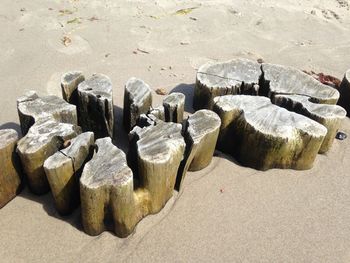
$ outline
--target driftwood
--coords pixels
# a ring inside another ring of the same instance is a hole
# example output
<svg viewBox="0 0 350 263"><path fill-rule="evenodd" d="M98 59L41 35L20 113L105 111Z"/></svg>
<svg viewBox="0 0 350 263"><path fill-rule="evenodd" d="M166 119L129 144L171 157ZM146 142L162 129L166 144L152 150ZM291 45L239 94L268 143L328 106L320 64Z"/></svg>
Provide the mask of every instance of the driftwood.
<svg viewBox="0 0 350 263"><path fill-rule="evenodd" d="M341 83L339 88L340 96L338 103L338 105L342 106L347 112L347 116L350 116L350 68L345 74L343 79Z"/></svg>
<svg viewBox="0 0 350 263"><path fill-rule="evenodd" d="M44 163L44 168L52 193L55 203L56 208L61 215L69 214L76 208L80 201L79 188L79 178L85 163L90 157L94 143L94 134L91 132L87 132L81 134L69 141L69 145L48 158Z"/></svg>
<svg viewBox="0 0 350 263"><path fill-rule="evenodd" d="M185 96L184 94L175 92L168 95L166 97L163 101L164 112L165 116L165 121L168 122L182 123L183 119L185 100Z"/></svg>
<svg viewBox="0 0 350 263"><path fill-rule="evenodd" d="M96 138L100 138L108 136L113 137L114 120L112 90L112 84L109 78L102 74L94 74L91 78L81 82L78 86L78 101L79 121L79 125L82 127L83 131L90 131L94 132Z"/></svg>
<svg viewBox="0 0 350 263"><path fill-rule="evenodd" d="M61 83L62 95L63 99L67 101L69 103L73 104L77 106L78 104L78 95L77 90L78 86L81 82L85 80L85 78L81 71L72 71L65 73L61 78Z"/></svg>
<svg viewBox="0 0 350 263"><path fill-rule="evenodd" d="M153 108L150 109L149 113L153 115L160 120L165 121L165 110L163 105Z"/></svg>
<svg viewBox="0 0 350 263"><path fill-rule="evenodd" d="M305 96L295 95L276 95L273 99L273 103L277 105L285 108L289 110L303 115L309 118L318 122L323 125L327 128L327 133L320 149L320 153L324 153L328 151L331 147L342 121L346 115L346 111L342 107L335 105L313 103L310 98Z"/></svg>
<svg viewBox="0 0 350 263"><path fill-rule="evenodd" d="M263 73L261 77L260 88L264 91L262 95L267 95L270 97L272 97L279 94L302 95L309 97L316 103L329 104L336 104L339 97L339 92L335 89L321 83L315 79L311 76L297 69L290 67L280 65L270 64L262 64L262 69Z"/></svg>
<svg viewBox="0 0 350 263"><path fill-rule="evenodd" d="M139 169L139 177L138 187L134 190L133 172L127 165L126 156L122 151L112 144L109 138L100 139L96 141L96 147L94 156L85 166L80 181L80 189L83 225L85 232L91 235L98 235L106 229L105 222L112 218L116 235L124 237L130 234L134 229L137 223L146 215L159 212L173 194L177 171L181 162L185 148L185 143L181 133L181 125L159 121L156 125L140 128L135 133L132 147L136 147L136 164Z"/></svg>
<svg viewBox="0 0 350 263"><path fill-rule="evenodd" d="M55 96L47 96L39 97L35 91L28 91L24 96L20 97L17 101L17 106L21 128L23 135L27 134L30 127L37 121L42 118L50 117L54 119L58 122L68 123L76 125L78 124L76 106L72 105L68 103L64 100Z"/></svg>
<svg viewBox="0 0 350 263"><path fill-rule="evenodd" d="M239 94L258 95L258 91L259 87L258 84L261 73L260 64L246 59L238 59L220 63L209 62L205 64L198 69L193 101L193 107L195 110L204 109L212 109L213 105L213 99L216 97L231 94Z"/></svg>
<svg viewBox="0 0 350 263"><path fill-rule="evenodd" d="M57 122L49 117L47 118L42 118L35 123L29 130L25 137L18 141L17 150L20 157L23 168L28 180L29 186L32 191L37 194L42 194L49 191L49 187L43 166L45 160L50 156L57 152L63 146L63 142L77 136L81 132L80 127L70 124Z"/></svg>
<svg viewBox="0 0 350 263"><path fill-rule="evenodd" d="M15 197L20 190L21 186L21 172L19 159L15 151L18 139L18 135L16 131L11 129L4 129L0 131L0 209L4 206Z"/></svg>
<svg viewBox="0 0 350 263"><path fill-rule="evenodd" d="M189 117L186 121L184 125L185 128L183 133L186 143L186 150L178 172L176 184L176 187L179 191L185 176L188 170L193 171L198 171L208 166L211 162L216 145L220 129L221 121L218 115L212 111L208 110L199 110Z"/></svg>
<svg viewBox="0 0 350 263"><path fill-rule="evenodd" d="M124 127L128 132L136 125L137 121L141 114L146 114L150 110L152 103L152 95L151 90L148 84L139 79L135 78L130 78L127 82L125 86L124 93L124 98L123 117Z"/></svg>
<svg viewBox="0 0 350 263"><path fill-rule="evenodd" d="M226 96L218 97L214 99L214 110L220 117L222 122L218 142L218 146L220 150L230 153L243 165L262 170L266 170L272 168L279 168L308 169L312 167L315 158L320 149L328 130L322 125L308 118L275 105L271 103L270 99L264 97L241 95L228 95Z"/></svg>
<svg viewBox="0 0 350 263"><path fill-rule="evenodd" d="M204 108L208 109L212 109L213 103L213 99L218 96L242 94L249 95L256 95L272 97L279 94L302 95L308 96L318 103L327 104L336 104L339 97L339 92L335 89L323 84L301 71L294 68L280 65L269 64L263 63L263 64L243 59L236 59L229 61L216 63L210 62L202 66L198 69L195 88L193 106L196 110Z"/></svg>

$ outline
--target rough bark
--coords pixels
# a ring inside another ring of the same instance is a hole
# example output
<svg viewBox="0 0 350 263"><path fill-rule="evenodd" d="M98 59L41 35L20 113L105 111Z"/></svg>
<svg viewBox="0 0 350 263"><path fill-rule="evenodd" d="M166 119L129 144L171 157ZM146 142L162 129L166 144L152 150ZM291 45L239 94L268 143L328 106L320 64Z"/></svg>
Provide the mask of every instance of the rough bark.
<svg viewBox="0 0 350 263"><path fill-rule="evenodd" d="M180 190L185 176L188 170L193 171L201 170L209 165L212 159L215 149L221 124L221 121L219 117L215 112L208 110L198 110L185 121L183 134L186 144L186 149L183 160L180 165L178 172L176 184L176 189Z"/></svg>
<svg viewBox="0 0 350 263"><path fill-rule="evenodd" d="M327 135L326 135L319 152L324 153L328 151L331 147L334 140L337 132L342 122L346 115L346 111L342 107L335 105L313 103L309 97L298 95L275 95L273 101L274 104L303 115L311 119L316 121L321 124L327 128Z"/></svg>
<svg viewBox="0 0 350 263"><path fill-rule="evenodd" d="M139 79L133 77L127 81L124 91L124 100L123 117L124 127L128 132L136 125L137 121L141 114L146 114L150 110L152 103L152 95L151 90L148 84Z"/></svg>
<svg viewBox="0 0 350 263"><path fill-rule="evenodd" d="M268 98L264 97L241 95L228 95L226 96L218 97L214 99L214 110L221 118L221 124L218 142L218 146L220 150L230 153L243 165L262 170L266 170L272 168L279 168L308 169L312 167L313 163L327 133L326 127L308 118L272 104Z"/></svg>
<svg viewBox="0 0 350 263"><path fill-rule="evenodd" d="M213 105L213 99L216 97L231 94L241 94L258 95L258 84L261 73L260 64L246 59L237 59L219 63L211 62L207 63L200 67L197 72L195 90L194 89L193 107L195 110L204 109L212 109Z"/></svg>
<svg viewBox="0 0 350 263"><path fill-rule="evenodd" d="M47 96L39 97L35 91L28 91L24 96L20 97L17 101L17 106L18 112L22 133L24 135L26 135L28 131L33 124L40 119L50 117L59 122L68 123L72 124L77 125L77 113L76 106L72 105L68 103L64 100L55 96Z"/></svg>
<svg viewBox="0 0 350 263"><path fill-rule="evenodd" d="M167 122L182 123L183 119L185 100L185 96L184 94L175 92L168 95L166 97L163 101L164 113L166 123Z"/></svg>
<svg viewBox="0 0 350 263"><path fill-rule="evenodd" d="M79 179L84 165L89 159L93 150L94 140L94 134L91 132L87 132L79 135L71 140L68 147L58 151L44 162L44 168L51 190L57 211L61 214L64 215L71 213L78 205L80 201L79 188Z"/></svg>
<svg viewBox="0 0 350 263"><path fill-rule="evenodd" d="M26 136L19 140L17 147L17 151L20 157L24 172L27 176L30 189L37 194L43 194L49 191L49 187L43 166L45 160L50 156L57 152L62 147L64 142L77 136L81 131L80 127L70 124L57 122L50 117L38 120L29 130Z"/></svg>
<svg viewBox="0 0 350 263"><path fill-rule="evenodd" d="M78 86L81 82L85 80L85 78L81 71L71 71L62 75L61 80L61 82L62 96L64 100L71 104L78 105L78 94L77 90Z"/></svg>
<svg viewBox="0 0 350 263"><path fill-rule="evenodd" d="M18 194L21 188L21 169L19 159L15 151L18 139L18 135L16 131L11 129L4 129L0 131L0 208L2 208Z"/></svg>
<svg viewBox="0 0 350 263"><path fill-rule="evenodd" d="M114 119L113 107L112 84L109 78L102 74L94 74L91 78L81 82L78 86L78 98L79 124L82 127L83 131L90 131L94 132L96 138L100 138L108 136L112 138L113 137Z"/></svg>
<svg viewBox="0 0 350 263"><path fill-rule="evenodd" d="M342 106L347 112L347 116L350 116L350 68L345 74L343 79L341 83L339 88L340 96L338 103L338 105Z"/></svg>

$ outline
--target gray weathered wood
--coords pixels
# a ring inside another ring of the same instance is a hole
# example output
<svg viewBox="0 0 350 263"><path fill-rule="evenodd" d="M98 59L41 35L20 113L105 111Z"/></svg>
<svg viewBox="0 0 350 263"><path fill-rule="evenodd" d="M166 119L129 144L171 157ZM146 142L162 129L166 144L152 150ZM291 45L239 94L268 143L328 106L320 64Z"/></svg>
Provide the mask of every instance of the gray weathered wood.
<svg viewBox="0 0 350 263"><path fill-rule="evenodd" d="M109 217L113 219L114 223L114 231L118 236L123 237L131 233L139 219L136 213L136 209L133 185L133 175L132 171L127 165L125 154L119 149L113 145L110 138L97 139L95 152L93 157L85 166L80 181L81 210L82 214L82 220L84 231L90 235L97 235L103 232L106 228L104 221Z"/></svg>
<svg viewBox="0 0 350 263"><path fill-rule="evenodd" d="M20 190L21 186L21 169L19 159L15 151L18 139L18 135L16 131L11 129L2 129L0 132L0 208L4 207L5 205L15 197Z"/></svg>
<svg viewBox="0 0 350 263"><path fill-rule="evenodd" d="M208 110L199 110L189 117L186 121L184 125L185 128L183 132L186 144L186 150L178 172L176 184L176 187L179 191L185 176L188 170L193 171L198 171L208 166L212 159L215 149L221 124L221 121L219 117L215 112Z"/></svg>
<svg viewBox="0 0 350 263"><path fill-rule="evenodd" d="M344 77L341 83L339 88L340 96L338 103L338 105L342 106L347 112L347 116L350 116L350 68L344 75Z"/></svg>
<svg viewBox="0 0 350 263"><path fill-rule="evenodd" d="M81 82L85 80L85 78L81 71L69 71L62 75L61 80L62 97L65 100L69 103L73 104L77 106L78 104L78 95L77 90L78 86Z"/></svg>
<svg viewBox="0 0 350 263"><path fill-rule="evenodd" d="M318 103L327 104L336 104L339 97L339 92L335 89L329 86L323 84L318 81L311 76L299 70L292 67L285 66L273 64L267 64L265 62L262 66L263 73L260 84L262 90L266 90L265 91L269 97L272 97L279 94L302 95L308 96Z"/></svg>
<svg viewBox="0 0 350 263"><path fill-rule="evenodd" d="M37 121L42 118L50 117L54 119L59 122L68 123L72 124L77 125L77 113L76 106L72 105L68 103L64 100L55 96L47 96L39 97L35 91L28 91L24 96L20 97L17 101L17 106L18 112L22 133L23 135L27 134L30 127Z"/></svg>
<svg viewBox="0 0 350 263"><path fill-rule="evenodd" d="M57 152L62 146L65 141L77 136L81 131L80 127L70 124L64 123L60 123L49 117L39 119L29 130L25 137L18 141L17 150L20 157L23 168L28 180L29 186L34 193L39 194L45 193L49 191L49 187L43 166L45 160L50 156Z"/></svg>
<svg viewBox="0 0 350 263"><path fill-rule="evenodd" d="M258 95L258 84L261 73L260 64L246 59L236 59L224 62L209 62L200 67L197 72L195 90L194 89L193 107L195 110L204 109L212 109L213 105L213 99L216 97L231 94L241 94Z"/></svg>
<svg viewBox="0 0 350 263"><path fill-rule="evenodd" d="M152 95L151 90L148 84L141 80L133 77L127 81L124 91L124 100L123 117L124 127L128 132L136 125L137 121L141 114L146 114L150 110L152 103Z"/></svg>
<svg viewBox="0 0 350 263"><path fill-rule="evenodd" d="M153 115L160 120L165 121L165 110L163 105L159 106L156 106L158 107L152 108L150 109L149 113Z"/></svg>
<svg viewBox="0 0 350 263"><path fill-rule="evenodd" d="M60 150L48 158L44 163L44 168L51 190L55 203L56 208L61 215L69 214L76 208L80 201L79 188L79 180L84 164L88 160L93 149L94 141L94 134L91 132L85 132L72 139L69 143L69 146Z"/></svg>
<svg viewBox="0 0 350 263"><path fill-rule="evenodd" d="M114 119L113 105L112 84L110 79L106 76L102 74L94 74L92 77L82 82L78 86L78 101L79 121L79 125L82 127L83 131L90 131L94 132L96 138L100 138L108 136L112 138L113 137Z"/></svg>
<svg viewBox="0 0 350 263"><path fill-rule="evenodd" d="M183 120L184 109L185 101L185 94L175 92L168 95L167 95L163 101L164 113L166 122L170 122L181 123Z"/></svg>
<svg viewBox="0 0 350 263"><path fill-rule="evenodd" d="M214 98L214 110L221 118L221 127L218 142L218 146L220 150L230 153L243 165L263 170L274 168L308 169L312 167L313 163L327 133L326 127L304 116L287 110L271 103L270 99L263 97L243 95L229 95L225 96Z"/></svg>
<svg viewBox="0 0 350 263"><path fill-rule="evenodd" d="M346 115L346 111L341 107L336 105L313 103L309 97L298 95L276 95L273 99L273 103L277 105L285 108L289 110L303 115L318 122L327 128L327 133L320 149L320 153L324 153L328 151L331 147L334 140L337 132L342 122Z"/></svg>

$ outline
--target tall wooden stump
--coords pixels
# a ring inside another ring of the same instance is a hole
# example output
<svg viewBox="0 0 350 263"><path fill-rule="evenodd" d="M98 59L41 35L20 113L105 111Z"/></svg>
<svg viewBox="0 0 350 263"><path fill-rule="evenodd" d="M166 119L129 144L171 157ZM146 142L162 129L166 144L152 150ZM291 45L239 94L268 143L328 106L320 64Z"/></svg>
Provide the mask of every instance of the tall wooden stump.
<svg viewBox="0 0 350 263"><path fill-rule="evenodd" d="M39 97L35 91L28 92L17 100L17 106L18 112L22 133L24 135L26 135L29 129L34 123L40 119L49 117L52 118L58 122L68 123L76 125L78 124L76 106L72 105L68 103L64 100L55 96L47 96Z"/></svg>
<svg viewBox="0 0 350 263"><path fill-rule="evenodd" d="M262 170L266 170L272 168L308 169L312 167L315 158L320 149L328 130L322 125L308 118L272 104L268 98L262 97L243 95L228 95L226 96L218 97L214 99L214 110L221 118L221 127L218 142L218 146L220 150L230 153L243 165Z"/></svg>
<svg viewBox="0 0 350 263"><path fill-rule="evenodd" d="M21 169L19 159L15 151L18 139L18 135L16 131L11 129L4 129L0 131L0 208L4 207L7 203L13 199L20 190L21 184Z"/></svg>
<svg viewBox="0 0 350 263"><path fill-rule="evenodd" d="M168 95L166 97L163 101L164 113L165 117L165 121L168 122L182 123L183 119L185 100L185 96L184 94L175 92Z"/></svg>
<svg viewBox="0 0 350 263"><path fill-rule="evenodd" d="M215 112L208 110L199 110L189 117L184 124L185 128L183 133L186 143L186 150L178 172L176 184L176 187L179 191L185 176L188 170L193 171L198 171L208 166L212 159L215 149L219 133L221 122L220 118Z"/></svg>
<svg viewBox="0 0 350 263"><path fill-rule="evenodd" d="M124 98L123 117L124 127L128 132L136 125L137 121L141 114L146 114L150 109L152 105L152 95L151 90L148 84L141 80L133 77L127 81L124 91Z"/></svg>
<svg viewBox="0 0 350 263"><path fill-rule="evenodd" d="M71 71L64 74L63 74L61 78L61 82L62 96L64 100L71 104L78 105L78 94L77 90L78 86L81 82L85 80L85 78L81 71Z"/></svg>
<svg viewBox="0 0 350 263"><path fill-rule="evenodd" d="M113 137L114 119L113 107L112 84L109 78L102 74L94 74L91 78L81 82L78 86L78 97L79 123L83 130L84 131L90 131L94 132L96 138L100 138L108 136L112 138Z"/></svg>
<svg viewBox="0 0 350 263"><path fill-rule="evenodd" d="M62 148L64 141L74 138L81 132L80 127L70 124L57 122L51 118L38 120L29 130L26 136L19 140L17 147L17 151L20 157L24 172L27 176L30 189L37 194L43 194L49 191L49 186L43 166L45 160Z"/></svg>
<svg viewBox="0 0 350 263"><path fill-rule="evenodd" d="M95 152L93 158L86 164L80 179L80 189L82 216L84 231L90 235L97 235L101 233L105 230L105 222L107 217L111 217L114 222L114 231L118 236L123 237L131 233L136 223L136 212L133 188L133 174L130 168L127 166L125 154L119 149L113 145L110 138L97 139Z"/></svg>
<svg viewBox="0 0 350 263"><path fill-rule="evenodd" d="M55 203L56 208L61 215L69 214L76 208L80 201L79 188L79 179L85 163L90 157L92 153L94 142L94 134L91 132L87 132L81 134L69 141L69 146L57 152L48 158L44 163L44 168L52 193Z"/></svg>

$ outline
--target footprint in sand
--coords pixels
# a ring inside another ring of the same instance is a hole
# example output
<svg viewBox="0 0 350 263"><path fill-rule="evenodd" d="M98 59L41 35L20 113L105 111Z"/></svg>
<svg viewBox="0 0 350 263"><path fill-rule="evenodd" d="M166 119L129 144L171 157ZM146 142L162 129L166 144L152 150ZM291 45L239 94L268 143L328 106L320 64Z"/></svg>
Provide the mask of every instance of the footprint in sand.
<svg viewBox="0 0 350 263"><path fill-rule="evenodd" d="M85 53L89 54L93 52L90 45L87 40L84 39L78 35L68 35L67 37L69 38L70 42L65 45L63 42L63 35L61 39L53 38L55 39L50 39L48 40L48 44L53 48L59 52L69 55L74 55L80 53Z"/></svg>

